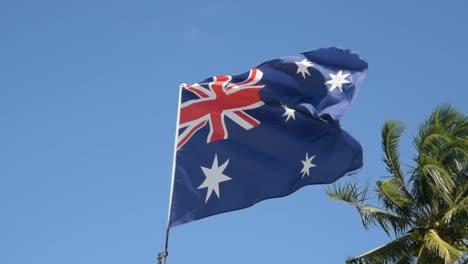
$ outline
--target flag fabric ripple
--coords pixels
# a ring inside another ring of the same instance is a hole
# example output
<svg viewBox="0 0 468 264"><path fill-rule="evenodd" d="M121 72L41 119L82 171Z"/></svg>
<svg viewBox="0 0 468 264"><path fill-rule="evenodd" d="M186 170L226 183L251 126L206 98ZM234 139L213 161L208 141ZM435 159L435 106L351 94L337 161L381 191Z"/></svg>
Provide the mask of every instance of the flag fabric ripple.
<svg viewBox="0 0 468 264"><path fill-rule="evenodd" d="M251 206L260 201L271 198L286 196L307 185L332 183L343 176L355 173L362 167L362 148L354 138L341 128L339 121L343 114L351 105L366 74L369 65L357 55L345 49L329 48L278 58L265 62L245 73L233 76L223 75L213 77L192 85L182 85L174 172L171 188L169 227L175 226L210 216Z"/></svg>

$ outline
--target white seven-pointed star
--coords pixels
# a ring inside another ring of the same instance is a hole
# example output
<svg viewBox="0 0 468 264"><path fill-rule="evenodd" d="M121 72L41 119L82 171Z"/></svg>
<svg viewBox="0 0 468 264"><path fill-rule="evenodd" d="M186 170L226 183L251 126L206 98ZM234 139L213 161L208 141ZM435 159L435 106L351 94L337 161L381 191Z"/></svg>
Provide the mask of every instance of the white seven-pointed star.
<svg viewBox="0 0 468 264"><path fill-rule="evenodd" d="M334 74L329 74L331 78L331 80L327 81L326 84L330 84L331 85L330 90L331 91L337 88L342 92L343 92L342 87L343 84L349 83L351 82L345 79L351 74L348 73L343 75L342 71L340 70L336 75Z"/></svg>
<svg viewBox="0 0 468 264"><path fill-rule="evenodd" d="M286 105L283 104L282 107L283 107L285 111L283 115L281 116L286 116L286 118L285 122L289 120L291 118L295 120L295 110L290 108Z"/></svg>
<svg viewBox="0 0 468 264"><path fill-rule="evenodd" d="M306 78L306 74L310 76L310 74L308 70L308 67L312 67L314 65L311 62L306 59L303 60L299 62L295 62L296 66L297 64L298 70L297 68L297 73L301 73L304 79Z"/></svg>
<svg viewBox="0 0 468 264"><path fill-rule="evenodd" d="M223 172L226 168L229 162L229 159L224 163L220 166L218 166L218 160L216 154L211 168L200 167L205 175L206 179L205 178L204 182L196 189L207 188L207 193L205 202L206 204L211 195L214 190L219 200L220 197L219 184L226 181L231 180L231 178L223 174Z"/></svg>
<svg viewBox="0 0 468 264"><path fill-rule="evenodd" d="M316 165L311 163L313 162L312 161L315 157L316 156L309 157L307 152L306 155L305 160L302 160L303 167L301 171L302 175L302 177L303 179L305 175L310 176L309 172L310 170L310 168L316 167Z"/></svg>

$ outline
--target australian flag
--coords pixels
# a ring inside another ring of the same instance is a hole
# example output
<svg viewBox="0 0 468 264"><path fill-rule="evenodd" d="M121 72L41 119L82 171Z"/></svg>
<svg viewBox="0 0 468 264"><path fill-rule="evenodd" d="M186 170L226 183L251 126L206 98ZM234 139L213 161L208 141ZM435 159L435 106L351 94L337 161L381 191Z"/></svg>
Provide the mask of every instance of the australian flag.
<svg viewBox="0 0 468 264"><path fill-rule="evenodd" d="M350 106L367 71L367 63L349 50L328 48L270 60L242 74L232 76L224 75L216 76L195 84L181 86L181 98L179 110L177 146L174 173L172 182L169 221L170 227L225 212L245 208L265 199L286 196L307 185L331 183L345 175L354 173L362 167L362 148L354 138L341 128L339 121L343 114Z"/></svg>

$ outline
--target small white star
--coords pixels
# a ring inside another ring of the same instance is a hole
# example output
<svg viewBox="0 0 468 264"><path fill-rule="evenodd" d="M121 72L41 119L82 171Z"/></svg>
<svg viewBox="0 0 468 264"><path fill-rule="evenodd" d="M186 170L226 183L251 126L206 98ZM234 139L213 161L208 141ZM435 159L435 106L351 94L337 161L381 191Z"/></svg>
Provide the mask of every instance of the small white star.
<svg viewBox="0 0 468 264"><path fill-rule="evenodd" d="M298 70L297 68L297 73L301 73L304 79L306 78L306 74L310 76L310 74L308 70L308 67L312 67L314 65L311 62L306 59L303 60L299 62L295 62L296 66L297 64Z"/></svg>
<svg viewBox="0 0 468 264"><path fill-rule="evenodd" d="M218 161L216 154L211 168L200 167L205 175L206 179L205 178L204 182L196 189L207 188L207 193L205 202L206 204L211 195L214 190L219 200L220 197L219 183L231 180L231 178L223 174L223 172L226 168L229 162L229 159L224 163L220 166L218 166Z"/></svg>
<svg viewBox="0 0 468 264"><path fill-rule="evenodd" d="M330 90L331 91L337 88L342 92L343 92L342 87L342 85L346 83L350 83L350 81L346 80L347 77L351 75L348 73L343 75L342 71L340 70L336 75L334 74L329 74L331 78L330 80L325 83L331 85Z"/></svg>
<svg viewBox="0 0 468 264"><path fill-rule="evenodd" d="M305 160L301 161L303 165L303 167L301 171L302 175L302 177L303 179L305 175L310 176L309 171L311 170L309 169L317 166L314 164L312 164L312 161L315 157L315 155L309 158L308 153L306 153L306 155Z"/></svg>
<svg viewBox="0 0 468 264"><path fill-rule="evenodd" d="M286 118L285 122L286 122L291 118L295 120L295 110L290 108L286 105L282 104L284 105L281 105L285 110L284 114L281 116L286 116Z"/></svg>

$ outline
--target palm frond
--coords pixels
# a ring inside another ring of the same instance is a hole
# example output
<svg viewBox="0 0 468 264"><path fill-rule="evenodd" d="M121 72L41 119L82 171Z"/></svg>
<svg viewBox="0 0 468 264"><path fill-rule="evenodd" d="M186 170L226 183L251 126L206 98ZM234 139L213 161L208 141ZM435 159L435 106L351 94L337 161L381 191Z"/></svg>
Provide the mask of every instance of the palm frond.
<svg viewBox="0 0 468 264"><path fill-rule="evenodd" d="M405 254L405 255L401 257L401 259L394 263L397 264L413 264L414 262L415 257L414 259L414 257L408 254Z"/></svg>
<svg viewBox="0 0 468 264"><path fill-rule="evenodd" d="M424 164L420 164L420 177L424 177L424 179L428 184L431 188L431 195L434 197L441 198L447 203L451 204L453 201L452 190L454 189L455 185L451 174L445 170L445 168L436 162L432 161L428 161Z"/></svg>
<svg viewBox="0 0 468 264"><path fill-rule="evenodd" d="M466 136L468 131L468 117L464 114L456 109L452 106L445 104L446 105L441 105L437 107L435 113L437 113L437 123L453 137L458 138Z"/></svg>
<svg viewBox="0 0 468 264"><path fill-rule="evenodd" d="M468 117L451 106L447 105L437 106L429 117L420 127L418 135L414 140L414 144L419 153L425 152L426 153L431 152L441 146L445 145L452 140L466 138L468 131Z"/></svg>
<svg viewBox="0 0 468 264"><path fill-rule="evenodd" d="M386 234L390 236L391 230L395 235L400 235L405 234L411 225L411 222L407 219L398 215L392 214L386 211L371 205L362 205L358 206L358 210L361 216L362 223L365 228L369 228L371 226L376 226L382 228Z"/></svg>
<svg viewBox="0 0 468 264"><path fill-rule="evenodd" d="M458 215L460 215L464 218L468 218L468 196L465 196L464 198L453 206L446 212L442 218L442 222L446 224L450 223L452 219Z"/></svg>
<svg viewBox="0 0 468 264"><path fill-rule="evenodd" d="M445 263L443 259L435 255L431 252L426 249L427 248L421 247L419 252L417 260L417 264L429 264L427 263L434 264L443 264Z"/></svg>
<svg viewBox="0 0 468 264"><path fill-rule="evenodd" d="M408 252L408 248L412 247L413 243L409 235L406 235L394 240L393 241L375 249L361 255L357 257L347 259L346 263L351 264L388 264L406 260L410 260L412 257ZM402 263L412 263L410 262L399 262Z"/></svg>
<svg viewBox="0 0 468 264"><path fill-rule="evenodd" d="M413 215L410 208L414 202L412 198L405 188L404 184L395 178L393 178L383 181L377 181L377 187L376 191L378 195L379 201L381 201L386 209L390 210L406 218L409 218Z"/></svg>
<svg viewBox="0 0 468 264"><path fill-rule="evenodd" d="M354 205L362 204L367 198L367 193L369 184L367 183L363 189L364 190L360 190L356 181L352 182L348 182L344 184L334 183L331 187L327 186L325 190L326 194L333 200L340 200L348 203Z"/></svg>
<svg viewBox="0 0 468 264"><path fill-rule="evenodd" d="M463 256L463 251L459 250L448 243L441 238L434 229L429 229L424 238L424 242L423 247L430 252L443 259L446 264L453 263L459 259Z"/></svg>
<svg viewBox="0 0 468 264"><path fill-rule="evenodd" d="M438 133L434 133L429 135L422 140L421 145L422 149L427 149L431 150L432 149L438 149L451 143L451 139L449 136L442 134Z"/></svg>
<svg viewBox="0 0 468 264"><path fill-rule="evenodd" d="M457 144L459 142L455 142L455 144L453 144L449 147L441 152L440 159L441 163L453 173L458 174L467 168L468 158L468 144L463 143Z"/></svg>
<svg viewBox="0 0 468 264"><path fill-rule="evenodd" d="M426 181L424 177L421 177L419 172L420 168L416 168L413 172L410 180L411 186L411 196L417 201L413 204L420 214L426 215L430 214L430 203L433 197L432 194L431 185Z"/></svg>
<svg viewBox="0 0 468 264"><path fill-rule="evenodd" d="M404 125L397 121L390 120L385 122L382 128L382 146L384 153L384 157L383 159L386 165L387 171L389 172L403 182L404 180L403 174L400 167L399 154L399 141L402 134L404 130Z"/></svg>
<svg viewBox="0 0 468 264"><path fill-rule="evenodd" d="M433 112L430 116L428 120L428 126L432 125L443 128L449 132L456 132L459 124L463 124L466 120L466 116L452 106L447 104L444 104L437 106Z"/></svg>

